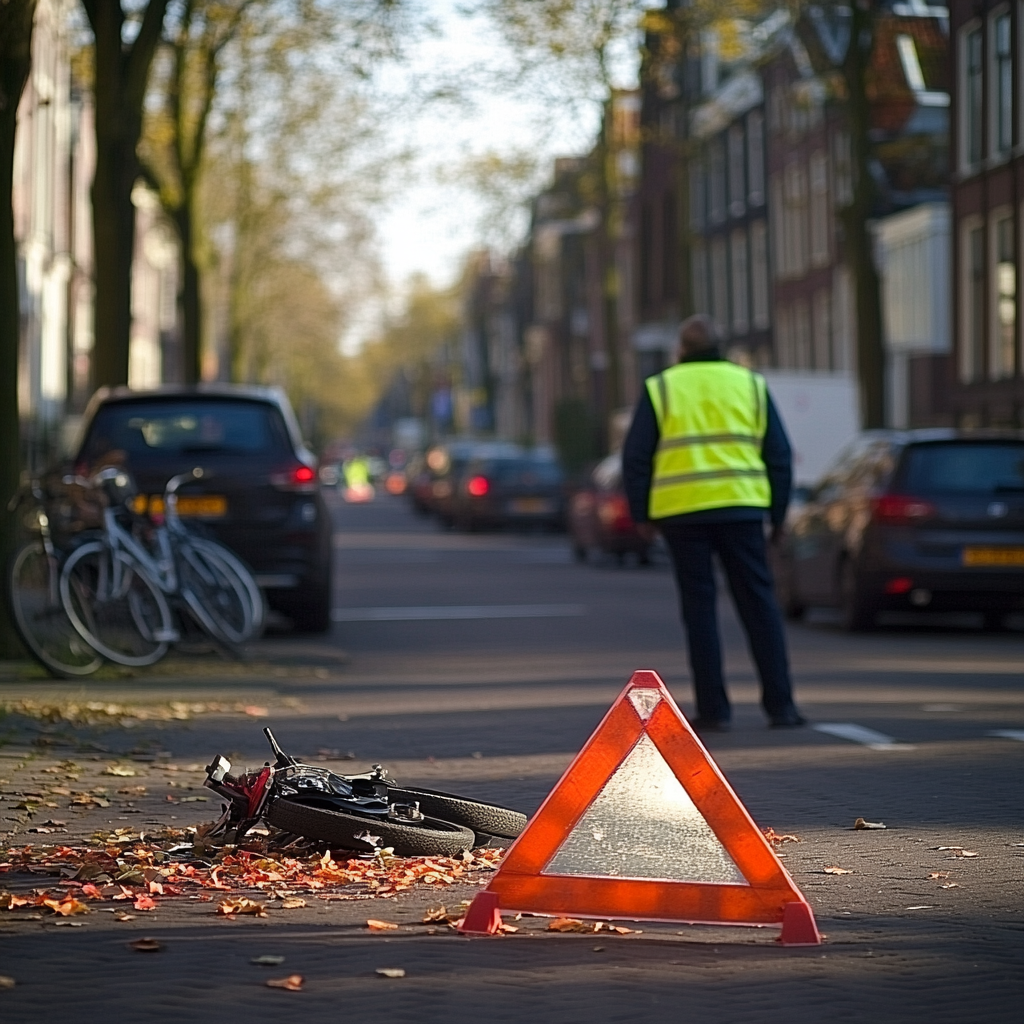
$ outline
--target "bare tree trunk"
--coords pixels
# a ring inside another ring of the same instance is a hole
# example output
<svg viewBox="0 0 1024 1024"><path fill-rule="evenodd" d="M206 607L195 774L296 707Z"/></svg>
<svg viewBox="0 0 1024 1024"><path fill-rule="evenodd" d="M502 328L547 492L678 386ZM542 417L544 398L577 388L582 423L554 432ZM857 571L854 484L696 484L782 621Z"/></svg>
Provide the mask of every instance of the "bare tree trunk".
<svg viewBox="0 0 1024 1024"><path fill-rule="evenodd" d="M168 0L148 0L138 32L130 46L123 42L124 13L119 0L82 0L95 38L95 99L96 169L92 188L95 286L92 380L94 386L127 384L131 327L131 280L134 246L135 212L131 196L140 169L136 150L142 131L142 113L149 70L159 38Z"/></svg>
<svg viewBox="0 0 1024 1024"><path fill-rule="evenodd" d="M852 181L852 201L841 212L848 262L854 277L858 377L859 381L862 428L867 429L884 427L885 413L884 384L885 372L880 285L868 223L873 207L875 188L869 165L870 106L866 91L866 77L874 42L873 29L874 13L868 0L858 0L852 5L851 39L842 68L848 92L847 104L851 145Z"/></svg>
<svg viewBox="0 0 1024 1024"><path fill-rule="evenodd" d="M185 383L192 384L201 380L201 311L200 272L193 253L193 201L189 196L176 208L174 218L180 241L183 274L179 294L182 329L182 349L183 379Z"/></svg>
<svg viewBox="0 0 1024 1024"><path fill-rule="evenodd" d="M31 66L31 46L36 0L10 0L0 6L0 567L5 585L7 566L16 542L15 517L7 511L7 504L17 489L21 470L20 432L17 388L20 334L19 298L12 198L13 184L13 163L19 101ZM22 651L11 623L6 585L0 586L0 657L12 657Z"/></svg>

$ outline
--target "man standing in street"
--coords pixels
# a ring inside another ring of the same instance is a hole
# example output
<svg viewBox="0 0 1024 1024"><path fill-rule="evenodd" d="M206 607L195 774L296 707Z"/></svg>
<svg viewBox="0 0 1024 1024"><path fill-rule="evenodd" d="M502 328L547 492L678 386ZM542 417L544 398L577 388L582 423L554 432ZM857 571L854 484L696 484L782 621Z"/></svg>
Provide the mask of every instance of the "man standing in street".
<svg viewBox="0 0 1024 1024"><path fill-rule="evenodd" d="M764 521L770 517L773 543L780 539L792 481L791 448L762 376L721 358L712 319L698 314L680 324L679 363L648 379L623 448L623 479L633 518L644 539L652 540L657 529L663 534L673 560L696 697L697 717L692 723L699 731L728 731L732 713L723 678L712 555L718 555L762 682L762 704L773 727L794 727L806 724L793 702L784 629L767 561Z"/></svg>

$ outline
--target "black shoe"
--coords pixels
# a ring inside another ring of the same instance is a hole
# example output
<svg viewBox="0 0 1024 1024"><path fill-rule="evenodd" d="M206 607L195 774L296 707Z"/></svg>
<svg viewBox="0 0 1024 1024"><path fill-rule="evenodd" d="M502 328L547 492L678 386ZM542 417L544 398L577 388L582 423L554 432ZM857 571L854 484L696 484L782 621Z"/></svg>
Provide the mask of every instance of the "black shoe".
<svg viewBox="0 0 1024 1024"><path fill-rule="evenodd" d="M770 728L797 728L807 725L808 721L795 709L782 715L771 717L770 722Z"/></svg>
<svg viewBox="0 0 1024 1024"><path fill-rule="evenodd" d="M728 733L731 729L731 722L728 720L721 720L705 719L699 717L690 721L690 724L697 733Z"/></svg>

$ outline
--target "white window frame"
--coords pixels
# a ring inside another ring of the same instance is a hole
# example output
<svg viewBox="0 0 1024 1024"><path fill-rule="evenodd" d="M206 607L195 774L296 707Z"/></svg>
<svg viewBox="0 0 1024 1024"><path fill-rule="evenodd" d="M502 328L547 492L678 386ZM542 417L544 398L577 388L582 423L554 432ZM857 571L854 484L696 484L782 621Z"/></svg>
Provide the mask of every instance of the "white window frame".
<svg viewBox="0 0 1024 1024"><path fill-rule="evenodd" d="M987 376L989 380L1003 380L1013 378L1016 374L1016 337L1020 316L1019 310L1020 298L1017 293L1018 265L1016 261L1018 248L1017 233L1013 207L1006 205L991 209L989 216L986 276L989 296L987 352ZM999 265L999 225L1007 221L1010 223L1013 234L1011 241L1011 256L1014 260L1013 280L1012 284L1014 307L1013 337L1009 349L1009 366L1003 365L1002 352Z"/></svg>
<svg viewBox="0 0 1024 1024"><path fill-rule="evenodd" d="M985 40L983 23L978 19L974 19L960 28L958 40L958 48L959 106L957 120L959 156L959 164L962 174L967 175L975 173L983 162L985 149L984 128L985 113L984 92L985 71L984 52ZM970 136L968 129L969 96L968 91L968 61L969 39L977 32L982 45L980 83L983 91L981 101L979 124L982 134L976 159L972 159Z"/></svg>
<svg viewBox="0 0 1024 1024"><path fill-rule="evenodd" d="M978 215L967 215L961 219L957 229L959 253L958 265L960 301L959 343L957 354L957 377L964 384L972 384L983 379L984 367L984 352L986 345L984 326L981 327L981 338L972 338L972 280L969 266L971 255L970 241L972 232L979 229L984 230L984 219ZM981 248L984 259L985 246ZM984 282L984 266L981 277Z"/></svg>
<svg viewBox="0 0 1024 1024"><path fill-rule="evenodd" d="M999 163L1009 159L1013 151L1014 120L1019 116L1016 107L1020 106L1013 89L1014 55L1013 22L1009 4L1004 4L988 13L988 60L988 126L989 142L988 149L990 162ZM997 23L1003 16L1009 20L1009 56L1011 80L1009 100L1011 107L1009 122L1011 137L1004 148L999 145L999 67L997 60Z"/></svg>

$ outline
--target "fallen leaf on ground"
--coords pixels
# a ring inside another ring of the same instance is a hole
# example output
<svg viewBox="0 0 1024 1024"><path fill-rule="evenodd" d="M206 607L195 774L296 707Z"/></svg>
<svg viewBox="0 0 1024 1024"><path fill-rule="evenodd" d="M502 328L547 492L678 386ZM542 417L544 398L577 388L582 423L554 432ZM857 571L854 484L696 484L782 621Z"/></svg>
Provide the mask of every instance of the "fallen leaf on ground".
<svg viewBox="0 0 1024 1024"><path fill-rule="evenodd" d="M139 911L152 911L156 909L157 905L155 901L150 896L142 894L138 896L134 903L134 908Z"/></svg>
<svg viewBox="0 0 1024 1024"><path fill-rule="evenodd" d="M122 911L117 911L114 916L114 920L120 922L125 922L135 920L135 915Z"/></svg>
<svg viewBox="0 0 1024 1024"><path fill-rule="evenodd" d="M428 907L425 912L422 922L424 923L443 922L448 920L450 916L444 905L435 907Z"/></svg>
<svg viewBox="0 0 1024 1024"><path fill-rule="evenodd" d="M250 964L261 966L277 966L281 964L285 961L285 957L277 955L261 955L250 960Z"/></svg>
<svg viewBox="0 0 1024 1024"><path fill-rule="evenodd" d="M577 919L565 917L559 917L549 923L546 930L551 931L565 933L589 933L594 931L594 926Z"/></svg>
<svg viewBox="0 0 1024 1024"><path fill-rule="evenodd" d="M224 916L247 915L262 917L267 917L265 905L245 897L238 897L231 899L226 899L220 902L216 909L217 914Z"/></svg>
<svg viewBox="0 0 1024 1024"><path fill-rule="evenodd" d="M244 706L244 712L247 716L254 717L267 717L269 713L268 709L264 707L253 705Z"/></svg>
<svg viewBox="0 0 1024 1024"><path fill-rule="evenodd" d="M367 927L372 931L382 931L397 930L399 925L394 923L375 919L368 919L366 922Z"/></svg>
<svg viewBox="0 0 1024 1024"><path fill-rule="evenodd" d="M305 899L298 897L285 897L282 902L282 909L297 909L305 907L307 904Z"/></svg>
<svg viewBox="0 0 1024 1024"><path fill-rule="evenodd" d="M949 889L959 887L959 883L954 882L945 883L940 885L940 889Z"/></svg>
<svg viewBox="0 0 1024 1024"><path fill-rule="evenodd" d="M771 826L762 830L765 839L774 846L780 846L786 842L802 842L798 836L791 834L777 834Z"/></svg>
<svg viewBox="0 0 1024 1024"><path fill-rule="evenodd" d="M152 937L144 937L129 943L130 948L142 952L152 952L159 951L162 947L160 942L156 939Z"/></svg>
<svg viewBox="0 0 1024 1024"><path fill-rule="evenodd" d="M114 764L107 767L101 774L120 777L133 777L137 775L136 769L130 766Z"/></svg>
<svg viewBox="0 0 1024 1024"><path fill-rule="evenodd" d="M887 828L886 824L879 822L868 822L863 817L859 817L855 820L854 829L859 830L882 830Z"/></svg>
<svg viewBox="0 0 1024 1024"><path fill-rule="evenodd" d="M86 904L68 895L68 897L62 901L52 899L48 899L43 902L43 905L48 907L58 914L65 917L89 913L89 909Z"/></svg>
<svg viewBox="0 0 1024 1024"><path fill-rule="evenodd" d="M15 979L9 976L0 975L0 989L11 989L15 987Z"/></svg>
<svg viewBox="0 0 1024 1024"><path fill-rule="evenodd" d="M375 972L377 975L388 978L404 978L407 972L401 968L377 968Z"/></svg>
<svg viewBox="0 0 1024 1024"><path fill-rule="evenodd" d="M944 879L950 877L950 872L946 871L938 871L934 872L931 872L928 876L929 879Z"/></svg>
<svg viewBox="0 0 1024 1024"><path fill-rule="evenodd" d="M847 869L834 865L830 865L823 868L824 873L835 875L844 875L853 873L852 869Z"/></svg>
<svg viewBox="0 0 1024 1024"><path fill-rule="evenodd" d="M269 979L264 983L267 987L283 989L289 991L301 991L304 981L303 975L294 974L283 978L273 979Z"/></svg>

